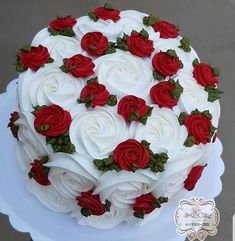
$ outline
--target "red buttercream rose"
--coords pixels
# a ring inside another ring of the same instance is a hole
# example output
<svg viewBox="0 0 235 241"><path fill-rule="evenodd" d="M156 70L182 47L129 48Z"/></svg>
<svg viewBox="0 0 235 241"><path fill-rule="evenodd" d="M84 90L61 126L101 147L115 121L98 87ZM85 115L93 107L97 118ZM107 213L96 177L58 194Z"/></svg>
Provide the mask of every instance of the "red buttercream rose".
<svg viewBox="0 0 235 241"><path fill-rule="evenodd" d="M18 112L14 111L16 112L11 113L11 115L8 126L9 127L11 131L13 136L17 139L18 139L18 134L19 126L17 126L15 125L15 121L19 119L19 115Z"/></svg>
<svg viewBox="0 0 235 241"><path fill-rule="evenodd" d="M90 102L90 106L92 107L99 106L103 106L107 104L109 99L110 94L104 85L96 82L91 82L84 87L81 92L80 95L81 102L88 103Z"/></svg>
<svg viewBox="0 0 235 241"><path fill-rule="evenodd" d="M167 39L170 38L177 38L175 37L179 36L179 31L175 25L169 22L165 21L157 21L153 26L154 31L156 32L160 32L160 37L163 38Z"/></svg>
<svg viewBox="0 0 235 241"><path fill-rule="evenodd" d="M50 21L49 27L57 31L62 31L66 28L72 28L76 23L77 22L75 18L70 16L71 15L64 17L59 17L51 22Z"/></svg>
<svg viewBox="0 0 235 241"><path fill-rule="evenodd" d="M35 112L34 116L35 114L34 126L37 132L45 136L56 136L64 134L68 130L72 120L70 113L67 111L62 109L60 106L54 104L50 106L44 106Z"/></svg>
<svg viewBox="0 0 235 241"><path fill-rule="evenodd" d="M77 54L66 60L64 66L67 72L68 72L74 76L75 77L80 78L78 77L84 78L90 76L94 74L94 70L95 65L92 61L91 58L84 56L80 54Z"/></svg>
<svg viewBox="0 0 235 241"><path fill-rule="evenodd" d="M99 7L97 8L96 8L94 12L97 18L99 18L105 20L112 20L114 22L118 21L120 18L120 11L112 8L113 9L109 9L104 7Z"/></svg>
<svg viewBox="0 0 235 241"><path fill-rule="evenodd" d="M105 36L100 32L89 32L91 33L86 33L83 37L81 41L81 45L83 49L91 55L94 56L99 56L104 54L108 47L108 40L106 36Z"/></svg>
<svg viewBox="0 0 235 241"><path fill-rule="evenodd" d="M34 71L37 71L39 68L50 60L50 55L47 48L42 46L42 45L37 46L39 47L31 47L30 51L26 51L22 50L20 51L19 56L20 65L26 69L29 68Z"/></svg>
<svg viewBox="0 0 235 241"><path fill-rule="evenodd" d="M196 65L195 65L193 73L193 77L196 79L199 84L205 87L210 86L208 85L216 86L214 85L218 83L218 78L214 75L212 67L208 64L200 63Z"/></svg>
<svg viewBox="0 0 235 241"><path fill-rule="evenodd" d="M134 215L138 217L142 217L146 214L148 214L152 212L155 209L154 204L155 200L156 202L156 198L151 194L147 194L136 198L136 201L133 207L134 213Z"/></svg>
<svg viewBox="0 0 235 241"><path fill-rule="evenodd" d="M147 114L148 110L148 106L146 104L145 100L132 95L129 95L124 97L119 101L118 106L118 114L122 115L123 118L127 121L131 121L132 117L132 115L135 115L137 118L138 119L142 117Z"/></svg>
<svg viewBox="0 0 235 241"><path fill-rule="evenodd" d="M151 54L154 50L153 41L148 39L149 38L142 37L140 33L133 33L128 37L127 42L128 48L130 52L134 55L141 57L147 57L151 55Z"/></svg>
<svg viewBox="0 0 235 241"><path fill-rule="evenodd" d="M185 118L183 123L186 127L190 136L193 136L194 140L197 145L201 143L204 144L205 144L209 141L210 133L210 128L212 124L211 120L205 116L201 114L192 114L194 115L189 115Z"/></svg>
<svg viewBox="0 0 235 241"><path fill-rule="evenodd" d="M51 184L48 178L48 174L49 170L48 168L43 166L38 159L33 161L35 162L31 163L32 168L30 170L29 176L33 178L34 178L35 181L41 185L46 186L50 185Z"/></svg>
<svg viewBox="0 0 235 241"><path fill-rule="evenodd" d="M174 84L169 81L163 81L165 82L160 82L152 87L150 91L150 96L153 102L159 106L160 108L163 107L171 108L177 105L177 100L173 98L172 93L172 92L176 87Z"/></svg>
<svg viewBox="0 0 235 241"><path fill-rule="evenodd" d="M181 64L179 58L176 56L172 56L170 55L166 52L160 52L156 54L155 54L152 60L152 65L155 71L156 71L164 77L168 76L172 76L177 73L177 72L180 68Z"/></svg>
<svg viewBox="0 0 235 241"><path fill-rule="evenodd" d="M149 153L142 144L137 141L133 139L129 139L119 144L115 149L113 153L113 157L115 162L124 170L129 171L134 171L137 169L146 168L148 164L150 157Z"/></svg>
<svg viewBox="0 0 235 241"><path fill-rule="evenodd" d="M94 215L99 216L104 214L105 212L105 208L104 204L102 204L100 200L99 195L92 195L92 191L88 191L90 192L83 192L82 191L81 196L77 197L76 196L77 204L83 208L87 209L89 215Z"/></svg>
<svg viewBox="0 0 235 241"><path fill-rule="evenodd" d="M191 191L194 189L197 183L200 178L205 167L206 166L196 166L192 168L187 178L184 182L184 186L186 190Z"/></svg>

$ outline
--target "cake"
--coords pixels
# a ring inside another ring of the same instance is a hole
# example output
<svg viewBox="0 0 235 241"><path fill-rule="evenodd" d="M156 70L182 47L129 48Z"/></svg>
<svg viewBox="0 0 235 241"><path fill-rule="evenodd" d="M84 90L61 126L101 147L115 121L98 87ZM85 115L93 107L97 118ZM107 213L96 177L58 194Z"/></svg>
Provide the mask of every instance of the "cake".
<svg viewBox="0 0 235 241"><path fill-rule="evenodd" d="M122 222L142 226L152 220L160 218L161 212L176 195L184 196L186 192L193 190L207 165L211 147L216 139L220 110L219 98L222 92L217 87L219 70L211 65L200 61L198 56L191 46L188 37L180 37L179 28L172 23L162 20L155 16L131 10L119 11L107 3L102 7L98 7L85 16L77 18L70 16L58 17L36 35L31 44L23 47L18 52L16 62L16 70L19 74L17 91L18 109L11 114L9 127L16 140L16 147L18 163L24 174L28 191L48 208L56 212L66 213L77 219L79 224L101 229L113 228Z"/></svg>

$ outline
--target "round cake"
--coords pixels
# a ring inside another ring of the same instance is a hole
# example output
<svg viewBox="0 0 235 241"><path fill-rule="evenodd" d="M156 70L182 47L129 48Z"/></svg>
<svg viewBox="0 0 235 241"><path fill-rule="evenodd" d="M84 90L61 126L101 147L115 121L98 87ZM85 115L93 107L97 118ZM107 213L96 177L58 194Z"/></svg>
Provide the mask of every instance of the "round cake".
<svg viewBox="0 0 235 241"><path fill-rule="evenodd" d="M80 224L102 229L112 228L123 222L142 226L151 220L158 218L162 209L168 207L168 202L177 195L184 196L187 191L192 191L207 165L210 148L215 140L220 114L219 98L222 92L217 88L219 69L201 61L191 46L188 37L180 37L178 26L154 16L132 10L120 11L107 3L102 7L98 7L85 16L77 18L70 16L58 17L36 35L31 44L21 48L17 54L16 69L19 73L18 82L18 109L11 114L9 126L17 142L17 156L19 164L25 176L28 190L49 209L58 212L65 213L77 219Z"/></svg>

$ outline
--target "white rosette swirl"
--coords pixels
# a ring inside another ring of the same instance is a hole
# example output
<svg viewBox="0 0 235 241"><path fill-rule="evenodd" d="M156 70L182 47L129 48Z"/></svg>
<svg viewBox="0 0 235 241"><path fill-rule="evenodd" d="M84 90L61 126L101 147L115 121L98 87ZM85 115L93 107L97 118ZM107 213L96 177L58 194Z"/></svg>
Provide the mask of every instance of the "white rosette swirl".
<svg viewBox="0 0 235 241"><path fill-rule="evenodd" d="M117 51L117 53L110 55L103 56L93 61L96 65L95 72L98 77L100 83L104 84L111 93L116 94L120 98L126 95L135 95L142 98L147 99L148 94L151 87L154 83L152 76L152 72L150 60L147 58L141 58L133 55L127 52Z"/></svg>
<svg viewBox="0 0 235 241"><path fill-rule="evenodd" d="M188 175L190 170L189 168L185 168L185 169L178 172L174 174L167 179L165 179L165 183L161 182L157 187L153 193L162 193L167 197L170 199L171 198L177 193L185 191L183 187L184 187L184 182L186 179Z"/></svg>
<svg viewBox="0 0 235 241"><path fill-rule="evenodd" d="M63 153L56 153L50 156L50 161L44 165L50 168L49 175L49 179L51 183L55 188L58 191L64 196L68 198L76 199L77 196L82 192L86 192L91 190L95 187L96 180L99 176L99 174L95 168L91 159L86 156L77 154L71 155Z"/></svg>
<svg viewBox="0 0 235 241"><path fill-rule="evenodd" d="M180 126L178 119L174 112L170 109L166 108L159 108L155 105L151 115L148 119L146 125L142 125L141 123L132 122L131 127L131 133L133 134L134 138L140 141L145 140L151 143L150 148L154 153L167 152L168 156L172 157L177 154L180 149L184 148L183 144L187 137L187 131L185 126Z"/></svg>
<svg viewBox="0 0 235 241"><path fill-rule="evenodd" d="M27 188L29 192L35 196L40 202L48 208L56 212L65 213L71 212L74 208L76 205L76 200L74 199L68 198L64 196L53 187L52 185L48 186L43 186L37 183L34 179L30 179L27 184Z"/></svg>
<svg viewBox="0 0 235 241"><path fill-rule="evenodd" d="M50 155L53 151L49 144L48 146L46 143L45 137L39 134L35 131L33 123L34 119L34 116L30 113L19 113L19 117L20 117L15 123L15 125L19 126L18 134L17 151L17 159L21 168L24 172L28 172L30 168L31 168L30 163L32 163L34 159L39 159L44 156Z"/></svg>
<svg viewBox="0 0 235 241"><path fill-rule="evenodd" d="M41 44L46 39L51 36L51 35L48 30L48 28L45 28L43 29L36 34L32 41L31 45L33 46L33 45L35 46Z"/></svg>
<svg viewBox="0 0 235 241"><path fill-rule="evenodd" d="M76 35L76 38L80 41L81 39L86 33L91 32L100 32L107 37L109 41L113 41L115 42L118 37L123 33L122 24L120 24L120 20L116 22L114 22L111 20L107 20L105 21L101 19L99 19L96 22L91 19L87 16L84 16L77 19L77 24L75 25L73 29Z"/></svg>
<svg viewBox="0 0 235 241"><path fill-rule="evenodd" d="M101 201L104 202L107 198L115 207L123 209L130 209L133 204L135 203L135 199L140 196L144 194L150 193L152 190L154 181L151 177L151 175L146 175L142 172L138 171L134 173L132 172L122 171L118 172L114 171L109 171L102 175L98 180L99 184L94 191L95 194L99 194Z"/></svg>
<svg viewBox="0 0 235 241"><path fill-rule="evenodd" d="M75 208L72 212L71 216L76 218L78 221L80 225L84 225L84 226L88 225L95 228L100 229L110 229L114 227L126 219L129 213L129 212L125 210L125 212L121 209L111 206L109 212L105 212L103 215L99 216L92 215L88 217L85 217L81 215L80 210L82 210L78 207Z"/></svg>
<svg viewBox="0 0 235 241"><path fill-rule="evenodd" d="M183 91L180 97L179 104L178 106L181 110L181 112L185 112L189 114L196 109L197 109L202 112L206 110L209 110L212 115L212 123L216 128L218 125L220 113L220 107L219 100L217 100L213 102L208 102L208 94L204 89L204 87L203 87L196 83L196 82L193 77L187 75L181 74L178 79L180 84L183 88Z"/></svg>
<svg viewBox="0 0 235 241"><path fill-rule="evenodd" d="M71 109L77 104L77 100L79 96L84 83L82 79L74 78L71 74L65 73L61 70L57 64L46 64L45 67L41 68L36 72L29 70L25 73L20 75L19 80L18 87L19 105L22 111L32 111L32 107L37 105L41 105L56 104L67 110Z"/></svg>
<svg viewBox="0 0 235 241"><path fill-rule="evenodd" d="M143 18L148 15L144 13L133 10L127 10L125 11L121 11L120 15L121 19L120 20L120 24L121 24L123 29L123 33L130 35L133 30L139 32L143 29L144 29L148 32L150 41L151 40L155 40L153 41L158 42L160 38L160 34L159 33L154 31L152 27L150 25L149 27L143 24Z"/></svg>
<svg viewBox="0 0 235 241"><path fill-rule="evenodd" d="M126 139L128 134L128 130L125 121L115 112L117 111L115 107L97 107L94 109L87 109L82 103L75 108L71 112L73 120L70 126L70 130L69 130L71 142L76 146L76 152L90 155L93 159L101 159L107 157L115 148L120 142Z"/></svg>
<svg viewBox="0 0 235 241"><path fill-rule="evenodd" d="M48 31L47 29L43 29L35 36L33 40L31 45L34 46L42 45L45 47L47 47L51 57L53 59L61 64L63 63L63 59L71 57L76 54L81 54L84 52L81 47L80 41L73 37L69 37L60 35L55 36L49 35Z"/></svg>
<svg viewBox="0 0 235 241"><path fill-rule="evenodd" d="M183 187L184 186L184 182L186 179L192 167L197 165L197 164L202 162L203 154L205 151L205 146L201 145L197 146L195 146L191 148L187 148L183 150L180 151L177 156L176 156L169 162L165 165L165 171L159 174L159 177L158 182L155 183L155 187L153 193L157 196L166 196L169 198L171 198L176 194L180 192L184 192L185 191Z"/></svg>

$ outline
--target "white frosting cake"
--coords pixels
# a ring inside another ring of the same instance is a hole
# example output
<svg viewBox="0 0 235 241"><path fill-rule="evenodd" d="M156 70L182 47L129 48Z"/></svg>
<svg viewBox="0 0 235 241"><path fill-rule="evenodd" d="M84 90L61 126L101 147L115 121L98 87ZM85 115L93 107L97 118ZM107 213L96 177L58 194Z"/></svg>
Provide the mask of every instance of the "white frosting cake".
<svg viewBox="0 0 235 241"><path fill-rule="evenodd" d="M173 24L161 20L154 16L131 10L119 12L108 3L103 7L97 8L86 16L76 19L70 16L59 18L51 22L49 27L42 30L34 37L31 46L22 47L17 56L17 71L20 72L18 82L18 97L19 109L12 113L9 126L17 140L17 153L19 164L26 177L28 190L48 208L57 212L67 213L76 218L80 224L103 229L112 228L124 221L133 224L142 225L159 216L162 209L167 207L167 201L180 193L184 193L193 189L207 163L210 145L215 139L220 113L219 97L221 91L217 89L218 69L204 63L200 63L199 58L191 46L188 39L180 37L178 28Z"/></svg>

